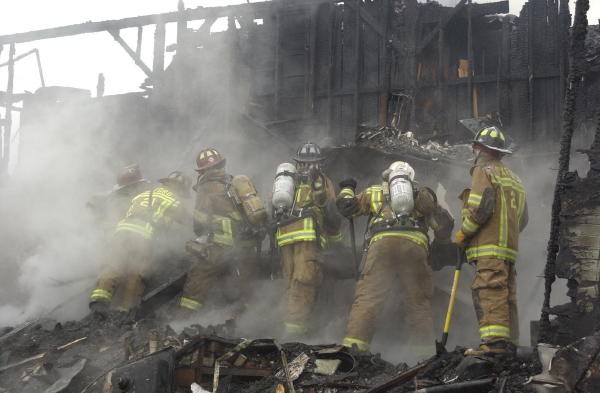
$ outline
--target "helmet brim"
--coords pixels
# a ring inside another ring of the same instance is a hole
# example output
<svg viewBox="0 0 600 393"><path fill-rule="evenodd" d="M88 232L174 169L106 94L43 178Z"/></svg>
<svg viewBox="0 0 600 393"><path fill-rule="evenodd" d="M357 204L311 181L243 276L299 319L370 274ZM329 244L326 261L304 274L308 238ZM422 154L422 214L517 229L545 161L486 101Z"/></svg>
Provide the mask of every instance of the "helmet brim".
<svg viewBox="0 0 600 393"><path fill-rule="evenodd" d="M325 157L317 158L304 158L294 157L293 160L298 163L313 163L322 162L326 160L326 158Z"/></svg>
<svg viewBox="0 0 600 393"><path fill-rule="evenodd" d="M477 145L484 147L490 150L496 151L505 154L513 154L513 152L512 150L495 147L489 146L477 141L473 141L472 143L474 146Z"/></svg>
<svg viewBox="0 0 600 393"><path fill-rule="evenodd" d="M212 164L204 167L202 168L195 168L194 170L199 173L203 172L209 169L221 167L224 167L226 164L226 158L224 158Z"/></svg>

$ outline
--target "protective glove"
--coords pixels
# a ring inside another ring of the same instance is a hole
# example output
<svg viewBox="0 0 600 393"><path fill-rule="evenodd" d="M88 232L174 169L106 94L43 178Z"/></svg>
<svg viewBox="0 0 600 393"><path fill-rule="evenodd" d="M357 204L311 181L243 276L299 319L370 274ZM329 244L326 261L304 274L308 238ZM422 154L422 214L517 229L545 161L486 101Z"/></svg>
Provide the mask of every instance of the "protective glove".
<svg viewBox="0 0 600 393"><path fill-rule="evenodd" d="M336 201L336 205L340 213L345 217L349 218L353 216L359 209L358 205L358 201L354 198L338 198Z"/></svg>
<svg viewBox="0 0 600 393"><path fill-rule="evenodd" d="M340 189L347 188L351 188L354 192L356 189L357 185L357 181L353 178L349 178L340 182L339 185Z"/></svg>
<svg viewBox="0 0 600 393"><path fill-rule="evenodd" d="M455 243L460 247L464 247L466 240L466 236L462 229L460 229L456 232L455 237Z"/></svg>

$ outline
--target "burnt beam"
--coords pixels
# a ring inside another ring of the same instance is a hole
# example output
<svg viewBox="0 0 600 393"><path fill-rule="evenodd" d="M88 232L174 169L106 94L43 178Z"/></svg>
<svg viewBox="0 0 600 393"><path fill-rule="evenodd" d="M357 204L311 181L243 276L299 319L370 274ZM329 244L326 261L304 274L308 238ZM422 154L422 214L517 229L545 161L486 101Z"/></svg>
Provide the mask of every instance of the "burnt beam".
<svg viewBox="0 0 600 393"><path fill-rule="evenodd" d="M121 46L126 52L134 61L137 66L149 77L153 76L152 75L152 70L143 62L141 58L123 39L118 31L108 31L111 35Z"/></svg>
<svg viewBox="0 0 600 393"><path fill-rule="evenodd" d="M250 13L265 14L272 6L270 2L261 2L227 6L206 8L200 7L167 13L147 15L116 20L111 20L78 24L58 27L0 36L0 45L10 43L19 43L91 33L107 31L118 31L122 29L131 28L161 23L167 23L187 21L203 19L208 15L213 15L217 17L228 16L237 12L242 13Z"/></svg>
<svg viewBox="0 0 600 393"><path fill-rule="evenodd" d="M439 33L441 29L445 28L448 23L466 6L467 0L460 0L460 2L442 19L438 25L423 38L419 46L418 46L416 54L420 54L432 41L435 36Z"/></svg>

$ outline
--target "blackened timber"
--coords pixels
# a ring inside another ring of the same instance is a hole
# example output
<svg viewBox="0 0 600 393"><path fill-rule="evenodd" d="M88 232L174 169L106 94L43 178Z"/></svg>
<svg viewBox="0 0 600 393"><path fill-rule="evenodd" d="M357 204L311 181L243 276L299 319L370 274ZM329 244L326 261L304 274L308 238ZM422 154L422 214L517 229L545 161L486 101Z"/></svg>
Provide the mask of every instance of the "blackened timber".
<svg viewBox="0 0 600 393"><path fill-rule="evenodd" d="M336 26L336 17L335 8L333 4L328 5L328 16L329 24L328 35L329 41L328 64L327 89L327 127L330 137L332 137L333 115L333 102L332 98L333 84L333 79L335 70L334 63L334 57L336 41L336 37L335 32L337 31Z"/></svg>
<svg viewBox="0 0 600 393"><path fill-rule="evenodd" d="M468 62L468 68L467 66L468 74L468 92L470 108L472 117L476 117L477 115L475 110L475 106L473 90L473 53L472 30L472 16L471 12L472 8L472 1L468 0L467 11L468 24L467 33L467 40Z"/></svg>
<svg viewBox="0 0 600 393"><path fill-rule="evenodd" d="M159 21L156 25L154 45L153 72L155 75L164 72L165 50L166 30L164 21Z"/></svg>
<svg viewBox="0 0 600 393"><path fill-rule="evenodd" d="M143 37L143 27L139 26L137 29L137 34L136 49L135 54L139 57L141 57L141 53Z"/></svg>
<svg viewBox="0 0 600 393"><path fill-rule="evenodd" d="M384 35L381 39L382 45L382 52L384 57L381 81L380 103L379 120L379 126L383 127L387 126L387 119L390 93L391 79L391 71L392 63L390 41L389 37L390 33L390 22L389 18L390 12L390 0L383 0L383 9Z"/></svg>
<svg viewBox="0 0 600 393"><path fill-rule="evenodd" d="M137 66L149 77L153 76L152 75L152 71L143 61L140 56L136 54L136 53L123 39L120 35L118 31L108 31L113 37L121 46L126 52L134 61Z"/></svg>
<svg viewBox="0 0 600 393"><path fill-rule="evenodd" d="M41 56L40 58L39 50L36 48L33 49L28 51L24 53L14 57L13 62L15 63L20 60L32 54L34 54L36 58L36 61L40 78L41 86L45 88L45 83L41 61ZM0 64L0 68L4 67L9 65L9 61L4 63Z"/></svg>
<svg viewBox="0 0 600 393"><path fill-rule="evenodd" d="M12 110L11 106L7 106L5 112L3 142L2 167L0 170L0 174L4 175L8 172L8 168L10 160L11 134L12 124ZM13 42L9 47L8 73L7 88L6 92L9 97L13 94L14 81L15 47Z"/></svg>
<svg viewBox="0 0 600 393"><path fill-rule="evenodd" d="M467 0L460 0L460 2L455 6L453 10L442 19L436 28L435 28L430 32L421 40L421 44L418 47L416 53L417 55L421 53L423 49L427 47L431 42L435 36L436 36L440 29L444 28L452 19L456 15L465 7Z"/></svg>
<svg viewBox="0 0 600 393"><path fill-rule="evenodd" d="M55 38L113 30L117 31L122 29L156 24L161 22L165 23L178 22L182 20L189 21L203 19L207 15L214 15L215 17L228 16L233 12L246 13L252 12L262 15L266 13L272 5L271 2L261 2L227 6L206 8L202 7L167 13L147 15L116 20L111 20L96 22L88 22L80 24L71 25L0 36L0 45L10 43L20 43L46 39Z"/></svg>
<svg viewBox="0 0 600 393"><path fill-rule="evenodd" d="M355 11L358 9L361 17L380 37L385 37L385 28L381 29L381 23L377 21L374 17L372 17L370 13L361 6L361 2L358 2L358 4L354 4L352 1L346 1L345 4L351 9Z"/></svg>
<svg viewBox="0 0 600 393"><path fill-rule="evenodd" d="M361 77L361 73L362 53L360 45L361 35L361 27L360 6L361 0L356 0L355 21L355 68L355 83L354 106L354 122L355 132L358 132L358 127L360 119L360 95Z"/></svg>
<svg viewBox="0 0 600 393"><path fill-rule="evenodd" d="M275 117L278 118L280 110L281 70L281 20L282 14L278 3L275 3L275 9L273 15L275 22L275 37L274 72L274 87L273 102Z"/></svg>
<svg viewBox="0 0 600 393"><path fill-rule="evenodd" d="M587 12L589 8L589 0L577 0L576 5L575 17L571 39L571 48L570 52L571 60L564 107L563 124L563 132L560 142L559 164L552 207L551 228L547 249L547 259L544 273L545 279L545 289L540 321L540 337L539 342L550 342L551 330L549 316L552 285L556 278L556 263L559 246L560 217L562 202L562 196L565 190L565 178L569 169L572 137L574 133L577 97L581 89L583 73L586 68L586 55L585 42L587 34Z"/></svg>
<svg viewBox="0 0 600 393"><path fill-rule="evenodd" d="M534 59L533 53L534 47L534 2L529 2L527 11L528 13L528 63L528 74L529 72L528 84L528 139L534 139L534 63L533 65Z"/></svg>

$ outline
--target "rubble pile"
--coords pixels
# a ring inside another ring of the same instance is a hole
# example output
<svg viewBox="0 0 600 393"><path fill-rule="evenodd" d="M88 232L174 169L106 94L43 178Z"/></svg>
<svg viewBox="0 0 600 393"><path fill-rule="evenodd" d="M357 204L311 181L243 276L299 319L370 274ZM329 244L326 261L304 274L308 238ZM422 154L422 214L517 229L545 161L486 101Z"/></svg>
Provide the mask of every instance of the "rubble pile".
<svg viewBox="0 0 600 393"><path fill-rule="evenodd" d="M235 331L234 323L230 321L221 325L205 327L193 325L178 333L157 319L147 318L135 322L128 314L111 313L106 319L90 316L78 322L58 323L46 320L7 333L1 337L0 366L0 392L164 392L199 392L208 391L254 393L263 392L403 392L487 391L528 392L525 382L540 371L539 363L531 354L511 361L462 356L463 348L435 356L411 368L403 363L394 365L373 354L361 352L335 345L309 345L301 343L280 344L272 339L249 339L231 338Z"/></svg>
<svg viewBox="0 0 600 393"><path fill-rule="evenodd" d="M453 161L458 161L465 162L472 158L472 153L471 144L460 144L452 145L445 141L436 141L432 139L425 141L419 141L413 132L401 132L394 128L388 127L368 129L362 131L358 136L356 140L356 145L370 147L392 153L430 160Z"/></svg>

